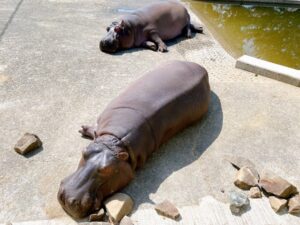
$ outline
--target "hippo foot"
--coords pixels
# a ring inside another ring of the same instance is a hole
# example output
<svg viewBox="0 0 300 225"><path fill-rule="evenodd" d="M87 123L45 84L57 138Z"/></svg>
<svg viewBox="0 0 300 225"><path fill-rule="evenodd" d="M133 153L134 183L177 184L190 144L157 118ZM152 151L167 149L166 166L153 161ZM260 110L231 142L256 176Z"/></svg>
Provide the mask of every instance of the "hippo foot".
<svg viewBox="0 0 300 225"><path fill-rule="evenodd" d="M160 44L158 47L158 51L161 52L167 52L168 51L167 46L163 43L164 44Z"/></svg>
<svg viewBox="0 0 300 225"><path fill-rule="evenodd" d="M188 38L192 38L192 33L190 25L189 27L188 25L186 29L185 36Z"/></svg>
<svg viewBox="0 0 300 225"><path fill-rule="evenodd" d="M79 131L79 133L81 133L83 137L89 138L91 139L95 139L95 133L96 131L95 127L83 125Z"/></svg>
<svg viewBox="0 0 300 225"><path fill-rule="evenodd" d="M199 33L203 33L203 26L202 26L198 24L190 24L190 29L194 32Z"/></svg>
<svg viewBox="0 0 300 225"><path fill-rule="evenodd" d="M145 42L141 45L145 48L155 51L157 51L157 46L154 42L150 41L147 41Z"/></svg>

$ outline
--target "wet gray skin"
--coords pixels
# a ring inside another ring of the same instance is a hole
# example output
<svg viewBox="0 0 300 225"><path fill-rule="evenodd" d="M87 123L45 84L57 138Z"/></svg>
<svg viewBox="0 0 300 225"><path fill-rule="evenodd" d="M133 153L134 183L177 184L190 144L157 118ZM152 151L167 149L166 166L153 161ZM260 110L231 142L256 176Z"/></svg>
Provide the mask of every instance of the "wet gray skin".
<svg viewBox="0 0 300 225"><path fill-rule="evenodd" d="M95 211L100 209L103 198L126 185L133 177L131 167L127 161L128 155L126 152L116 153L101 143L94 141L82 152L82 156L78 168L74 173L62 180L58 194L58 199L64 210L73 217L78 218L82 218Z"/></svg>

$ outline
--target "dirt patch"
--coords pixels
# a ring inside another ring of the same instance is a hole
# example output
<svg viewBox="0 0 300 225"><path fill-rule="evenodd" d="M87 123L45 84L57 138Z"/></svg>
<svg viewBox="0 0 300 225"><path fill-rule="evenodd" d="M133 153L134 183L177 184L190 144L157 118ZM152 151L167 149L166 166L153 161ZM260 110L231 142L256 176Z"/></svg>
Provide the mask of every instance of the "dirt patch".
<svg viewBox="0 0 300 225"><path fill-rule="evenodd" d="M7 75L1 74L0 75L0 85L1 85L6 82L9 78Z"/></svg>

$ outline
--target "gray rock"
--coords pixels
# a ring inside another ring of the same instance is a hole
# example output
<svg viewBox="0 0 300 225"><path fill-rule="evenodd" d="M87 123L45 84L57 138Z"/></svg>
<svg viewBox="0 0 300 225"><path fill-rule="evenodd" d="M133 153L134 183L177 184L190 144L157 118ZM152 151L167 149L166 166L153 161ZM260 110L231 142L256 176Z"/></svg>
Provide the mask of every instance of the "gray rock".
<svg viewBox="0 0 300 225"><path fill-rule="evenodd" d="M250 202L247 196L243 193L238 192L234 191L230 191L229 194L230 205L230 209L233 214L241 214L245 211L250 207Z"/></svg>
<svg viewBox="0 0 300 225"><path fill-rule="evenodd" d="M155 208L156 212L161 215L175 220L180 216L179 210L170 202L170 201L166 200L161 203L156 205Z"/></svg>
<svg viewBox="0 0 300 225"><path fill-rule="evenodd" d="M288 198L293 195L297 193L298 193L297 188L286 180L279 176L269 171L263 171L259 184L265 191L274 195L280 198Z"/></svg>
<svg viewBox="0 0 300 225"><path fill-rule="evenodd" d="M16 152L22 155L24 155L42 146L42 143L38 136L34 134L29 133L25 133L17 142L14 148Z"/></svg>

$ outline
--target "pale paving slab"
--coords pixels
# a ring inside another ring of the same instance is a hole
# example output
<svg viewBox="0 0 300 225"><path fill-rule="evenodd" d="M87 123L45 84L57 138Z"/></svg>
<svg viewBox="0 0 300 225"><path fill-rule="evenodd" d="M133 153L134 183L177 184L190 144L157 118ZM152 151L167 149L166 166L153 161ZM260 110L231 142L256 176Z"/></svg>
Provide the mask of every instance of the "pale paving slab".
<svg viewBox="0 0 300 225"><path fill-rule="evenodd" d="M99 39L104 35L106 26L114 19L126 11L153 1L119 0L112 1L104 0L43 0L39 1L23 1L0 42L0 76L5 77L0 84L0 124L1 128L0 145L0 222L44 221L67 217L57 202L56 195L60 181L76 169L82 150L90 141L81 138L77 131L82 124L93 124L99 114L109 102L133 81L162 62L173 59L189 60L201 64L208 70L213 93L209 113L203 121L186 130L174 138L151 157L143 169L137 172L136 178L125 190L135 201L135 210L152 209L154 204L168 199L180 208L197 205L200 198L210 195L219 201L226 202L226 196L219 190L223 188L226 192L233 187L233 180L236 171L223 159L223 155L233 154L251 159L259 169L268 168L300 188L300 156L299 152L300 140L300 99L299 88L263 77L255 77L250 73L234 68L235 62L211 36L205 28L205 35L197 35L190 40L180 39L169 43L169 52L165 54L137 49L115 55L110 55L100 52L98 48ZM23 132L32 132L38 134L44 144L41 152L26 158L14 153L13 146ZM13 12L12 2L18 5L17 1L1 0L1 7L7 3L9 12ZM283 219L288 221L288 217L282 216L277 224ZM258 216L264 217L264 211ZM5 21L1 20L1 28Z"/></svg>
<svg viewBox="0 0 300 225"><path fill-rule="evenodd" d="M175 221L168 218L162 217L155 213L154 209L145 209L137 211L131 218L132 218L136 225L155 225L159 224L172 225L222 225L226 224L231 225L293 225L299 225L299 217L293 216L287 214L281 215L276 214L271 208L267 198L259 199L250 199L251 209L240 216L235 216L230 212L229 205L218 201L211 196L207 196L202 198L198 206L189 206L180 208L181 220Z"/></svg>
<svg viewBox="0 0 300 225"><path fill-rule="evenodd" d="M298 70L284 66L273 63L253 57L246 55L244 55L237 59L236 64L236 68L243 69L247 71L251 72L257 75L258 74L274 79L280 81L299 87L300 87L300 70Z"/></svg>
<svg viewBox="0 0 300 225"><path fill-rule="evenodd" d="M230 212L229 205L216 200L211 196L207 196L202 198L198 205L192 206L188 206L179 208L181 218L176 221L159 215L154 211L154 205L152 209L142 209L135 212L131 217L135 225L155 225L159 224L170 225L222 225L226 224L233 225L299 225L299 217L287 214L281 215L275 213L271 208L267 198L257 199L250 199L251 209L240 216L235 216ZM66 224L73 225L80 224L68 218L56 218L58 219L46 220L42 220L21 222L13 223L13 225L55 225Z"/></svg>

